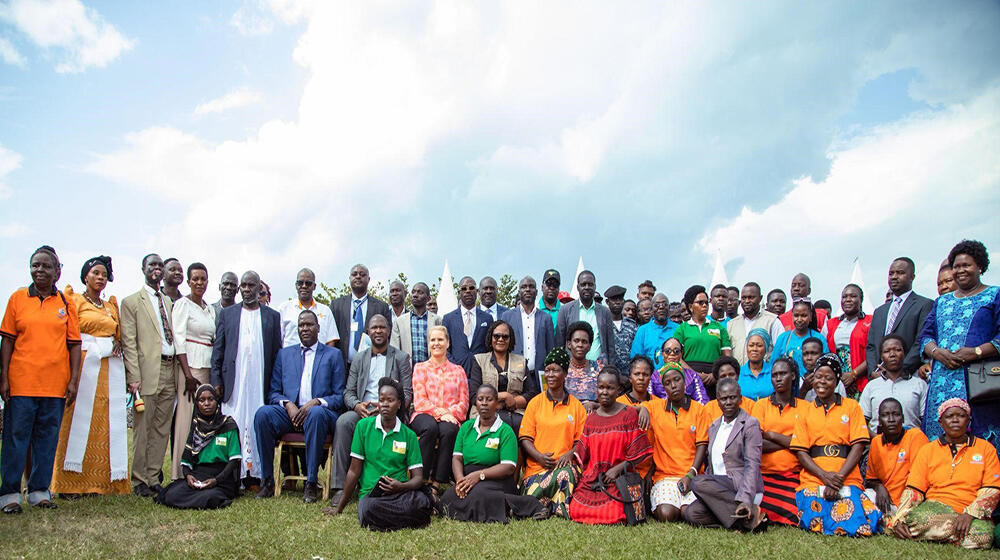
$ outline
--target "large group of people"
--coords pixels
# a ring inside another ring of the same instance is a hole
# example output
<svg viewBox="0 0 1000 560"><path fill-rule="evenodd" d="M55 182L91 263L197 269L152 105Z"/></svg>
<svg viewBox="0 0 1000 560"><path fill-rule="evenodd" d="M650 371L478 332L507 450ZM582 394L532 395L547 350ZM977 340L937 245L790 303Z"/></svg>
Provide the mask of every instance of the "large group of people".
<svg viewBox="0 0 1000 560"><path fill-rule="evenodd" d="M557 270L520 280L513 308L498 303L495 279L459 279L459 308L439 316L428 286L420 281L410 288L393 281L387 303L369 293L369 269L359 264L349 270L349 293L324 306L315 299L316 274L304 268L294 277L295 298L270 307L270 291L254 271L221 274L218 303L204 301L210 273L204 265L149 254L140 262L146 285L120 302L102 295L113 276L111 257L101 255L83 263L80 288L58 289L62 266L54 248L42 246L29 257L30 285L11 294L0 327L0 396L4 400L0 477L0 512L19 513L23 507L56 508L56 499L131 492L173 508L223 508L245 493L265 500L303 480L303 501L317 502L322 488L333 494L324 513L338 516L355 498L360 525L381 531L428 526L435 514L473 523L560 517L587 524L639 523L648 518L752 533L780 523L819 533L861 537L886 532L903 539L948 542L968 548L992 547L1000 498L1000 385L992 369L1000 369L1000 288L982 283L990 258L982 242L963 240L951 250L940 270L936 300L912 292L915 264L904 256L889 263L887 299L870 316L861 310L865 295L858 284L842 288L839 315L811 299L811 280L803 272L793 276L789 290L762 291L760 284L693 286L674 304L648 280L639 285L635 301L617 284L598 294L596 274L583 270L575 280L580 297L568 297ZM132 408L133 449L129 467L126 410ZM275 465L275 450L282 441L299 441Z"/></svg>

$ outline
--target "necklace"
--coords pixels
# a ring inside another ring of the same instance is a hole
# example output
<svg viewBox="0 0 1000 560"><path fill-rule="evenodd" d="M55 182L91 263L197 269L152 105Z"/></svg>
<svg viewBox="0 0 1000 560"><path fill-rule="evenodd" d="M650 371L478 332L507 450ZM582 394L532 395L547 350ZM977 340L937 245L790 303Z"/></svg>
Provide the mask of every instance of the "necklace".
<svg viewBox="0 0 1000 560"><path fill-rule="evenodd" d="M102 300L98 297L97 301L94 301L85 291L82 296L90 303L96 307L100 309L104 308L104 304Z"/></svg>

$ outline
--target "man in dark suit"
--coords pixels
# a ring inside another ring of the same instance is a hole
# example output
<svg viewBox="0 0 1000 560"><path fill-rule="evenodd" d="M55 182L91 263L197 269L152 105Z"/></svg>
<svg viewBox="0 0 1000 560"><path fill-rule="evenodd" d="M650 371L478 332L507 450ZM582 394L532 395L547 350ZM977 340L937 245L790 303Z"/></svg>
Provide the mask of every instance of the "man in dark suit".
<svg viewBox="0 0 1000 560"><path fill-rule="evenodd" d="M349 281L351 293L333 300L330 305L337 328L341 336L336 347L342 352L345 365L348 370L359 346L364 327L373 315L381 314L391 323L391 312L388 304L380 299L369 296L367 292L370 280L369 272L366 266L357 263L351 270Z"/></svg>
<svg viewBox="0 0 1000 560"><path fill-rule="evenodd" d="M223 398L222 413L233 417L239 427L243 444L244 459L244 469L257 464L256 458L246 442L252 441L254 412L263 405L277 354L282 345L279 312L259 303L260 277L255 271L247 271L241 278L239 287L242 298L242 305L224 308L217 326L211 362L212 366L210 380ZM247 474L244 486L256 484L259 473L255 471Z"/></svg>
<svg viewBox="0 0 1000 560"><path fill-rule="evenodd" d="M539 372L543 370L545 358L555 345L555 339L550 317L547 313L540 311L536 305L537 287L534 279L530 276L526 276L519 283L519 305L506 311L502 316L502 320L510 324L514 334L515 343L513 353L524 356L527 362L527 366L530 371Z"/></svg>
<svg viewBox="0 0 1000 560"><path fill-rule="evenodd" d="M493 322L500 319L505 312L509 309L505 306L497 303L497 299L498 289L496 280L490 276L486 276L479 282L479 289L480 309L490 314Z"/></svg>
<svg viewBox="0 0 1000 560"><path fill-rule="evenodd" d="M594 339L591 349L586 358L593 361L600 357L606 362L614 357L614 347L615 341L610 310L602 304L597 303L594 299L596 291L596 277L590 270L584 270L578 275L577 286L580 299L564 304L560 309L557 319L555 346L564 347L566 343L566 330L569 325L577 321L584 321L589 323L594 331Z"/></svg>
<svg viewBox="0 0 1000 560"><path fill-rule="evenodd" d="M905 343L907 352L903 365L904 373L913 374L923 365L918 338L928 314L933 305L933 300L919 295L912 291L912 284L915 277L915 264L909 257L899 257L892 262L889 268L888 282L893 298L880 306L874 311L866 345L866 359L869 378L875 377L877 367L881 360L879 350L883 338L889 334L896 334L902 337Z"/></svg>
<svg viewBox="0 0 1000 560"><path fill-rule="evenodd" d="M412 399L412 371L409 355L389 344L389 323L382 315L373 315L366 331L373 345L358 353L350 368L344 393L345 412L337 419L333 445L334 460L332 489L334 490L331 505L335 508L340 500L350 462L350 450L355 427L360 420L377 413L379 380L386 376L395 380L403 386L405 401L402 410L408 410Z"/></svg>
<svg viewBox="0 0 1000 560"><path fill-rule="evenodd" d="M466 276L459 281L459 308L447 313L442 320L442 324L448 331L450 342L448 354L449 360L462 366L468 376L471 370L475 354L487 352L485 342L487 329L493 320L490 314L476 307L476 282L470 277Z"/></svg>
<svg viewBox="0 0 1000 560"><path fill-rule="evenodd" d="M266 404L256 411L254 423L263 481L256 498L266 498L274 495L273 463L276 440L288 432L303 431L306 449L307 478L304 493L304 502L314 503L319 495L317 477L325 440L334 431L339 412L342 408L345 383L345 372L340 350L319 343L319 319L312 310L303 310L298 317L298 332L300 344L286 347L279 352L274 368Z"/></svg>

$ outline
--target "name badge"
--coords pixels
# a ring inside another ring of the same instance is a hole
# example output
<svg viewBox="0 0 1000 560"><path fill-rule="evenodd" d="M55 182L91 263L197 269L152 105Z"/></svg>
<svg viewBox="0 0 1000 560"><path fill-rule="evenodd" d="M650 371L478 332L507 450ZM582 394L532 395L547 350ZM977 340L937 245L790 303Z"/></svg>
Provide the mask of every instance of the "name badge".
<svg viewBox="0 0 1000 560"><path fill-rule="evenodd" d="M488 438L486 442L485 447L488 449L495 450L499 448L500 438Z"/></svg>
<svg viewBox="0 0 1000 560"><path fill-rule="evenodd" d="M225 436L217 436L215 439L215 444L219 446L226 446L227 444L227 437Z"/></svg>
<svg viewBox="0 0 1000 560"><path fill-rule="evenodd" d="M406 454L406 441L393 441L392 450L395 453L402 454Z"/></svg>
<svg viewBox="0 0 1000 560"><path fill-rule="evenodd" d="M359 324L357 321L353 321L352 320L350 329L352 333L357 332L359 329Z"/></svg>

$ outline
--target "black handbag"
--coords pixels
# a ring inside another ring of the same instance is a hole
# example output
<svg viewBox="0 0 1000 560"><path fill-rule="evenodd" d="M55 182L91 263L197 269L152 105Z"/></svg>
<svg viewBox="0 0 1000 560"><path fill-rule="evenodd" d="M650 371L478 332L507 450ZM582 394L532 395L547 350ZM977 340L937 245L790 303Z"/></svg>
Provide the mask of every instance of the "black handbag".
<svg viewBox="0 0 1000 560"><path fill-rule="evenodd" d="M991 359L970 364L966 369L968 400L969 404L982 404L988 402L1000 401L1000 359Z"/></svg>
<svg viewBox="0 0 1000 560"><path fill-rule="evenodd" d="M618 476L614 483L619 495L615 496L608 491L608 487L603 483L603 473L599 474L596 479L591 485L592 490L602 492L611 499L623 504L626 518L626 526L632 526L642 524L647 520L649 508L648 503L648 488L646 488L646 480L638 472L628 471Z"/></svg>

